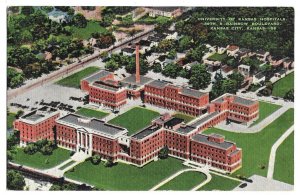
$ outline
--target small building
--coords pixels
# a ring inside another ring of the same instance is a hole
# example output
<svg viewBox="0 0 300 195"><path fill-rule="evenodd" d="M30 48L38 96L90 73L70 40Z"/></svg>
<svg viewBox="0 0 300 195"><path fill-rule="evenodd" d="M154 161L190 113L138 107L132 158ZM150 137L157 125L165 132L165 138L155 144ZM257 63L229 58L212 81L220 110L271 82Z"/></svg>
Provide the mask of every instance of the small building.
<svg viewBox="0 0 300 195"><path fill-rule="evenodd" d="M149 16L152 17L162 16L171 18L175 18L179 16L183 13L183 9L180 7L148 7L149 11Z"/></svg>
<svg viewBox="0 0 300 195"><path fill-rule="evenodd" d="M271 54L268 52L266 52L262 50L259 50L255 52L257 58L261 61L266 61L268 56Z"/></svg>
<svg viewBox="0 0 300 195"><path fill-rule="evenodd" d="M239 65L238 68L238 73L239 71L242 75L246 77L250 76L250 66L248 65L241 64L243 65Z"/></svg>
<svg viewBox="0 0 300 195"><path fill-rule="evenodd" d="M281 70L275 73L274 76L278 78L282 78L286 76L286 70L285 69L281 69Z"/></svg>
<svg viewBox="0 0 300 195"><path fill-rule="evenodd" d="M257 73L257 74L253 76L253 81L252 79L253 84L256 84L254 85L264 82L266 78L264 74L261 72Z"/></svg>
<svg viewBox="0 0 300 195"><path fill-rule="evenodd" d="M55 10L54 8L54 10L48 13L48 18L52 21L59 23L64 23L62 22L69 23L71 19L70 19L69 15L65 12L59 10Z"/></svg>
<svg viewBox="0 0 300 195"><path fill-rule="evenodd" d="M121 49L122 54L128 56L133 56L135 52L135 49L128 47Z"/></svg>
<svg viewBox="0 0 300 195"><path fill-rule="evenodd" d="M246 48L241 48L236 52L235 57L236 57L241 60L241 59L245 57L249 57L255 54L251 53L251 50Z"/></svg>
<svg viewBox="0 0 300 195"><path fill-rule="evenodd" d="M239 49L239 47L235 45L230 45L228 46L227 47L227 55L230 56L235 56L236 53Z"/></svg>

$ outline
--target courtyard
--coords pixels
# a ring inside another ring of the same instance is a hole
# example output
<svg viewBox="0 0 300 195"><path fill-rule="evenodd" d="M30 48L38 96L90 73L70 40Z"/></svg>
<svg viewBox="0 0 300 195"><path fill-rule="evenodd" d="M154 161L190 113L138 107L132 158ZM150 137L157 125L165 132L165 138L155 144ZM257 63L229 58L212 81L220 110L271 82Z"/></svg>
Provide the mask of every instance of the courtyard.
<svg viewBox="0 0 300 195"><path fill-rule="evenodd" d="M80 108L80 109L76 111L76 115L77 114L88 117L93 117L99 119L101 119L107 116L108 114L109 116L109 113L98 110L91 109L87 108Z"/></svg>
<svg viewBox="0 0 300 195"><path fill-rule="evenodd" d="M274 83L273 86L272 94L273 96L284 97L285 94L290 90L294 88L294 71L283 78Z"/></svg>
<svg viewBox="0 0 300 195"><path fill-rule="evenodd" d="M270 103L262 101L259 101L259 118L250 125L250 127L255 125L257 124L273 113L281 107L280 105Z"/></svg>
<svg viewBox="0 0 300 195"><path fill-rule="evenodd" d="M138 131L142 129L151 124L151 121L160 115L158 112L143 108L139 107L135 107L109 121L107 122L109 123L123 127L127 129L128 130L128 134L129 136L132 135Z"/></svg>

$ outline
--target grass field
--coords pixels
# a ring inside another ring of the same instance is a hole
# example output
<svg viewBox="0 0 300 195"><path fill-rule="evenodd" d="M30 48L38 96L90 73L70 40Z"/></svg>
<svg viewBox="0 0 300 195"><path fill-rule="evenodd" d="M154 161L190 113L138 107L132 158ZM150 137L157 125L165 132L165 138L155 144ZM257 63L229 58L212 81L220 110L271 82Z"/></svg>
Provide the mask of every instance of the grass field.
<svg viewBox="0 0 300 195"><path fill-rule="evenodd" d="M99 23L95 21L88 21L87 26L85 28L81 28L73 26L71 26L72 36L74 38L83 39L87 39L91 38L91 34L97 32L101 33L105 33L109 31L105 28L99 25Z"/></svg>
<svg viewBox="0 0 300 195"><path fill-rule="evenodd" d="M294 88L294 72L293 72L273 84L273 88L272 93L273 96L284 97L285 94L290 90Z"/></svg>
<svg viewBox="0 0 300 195"><path fill-rule="evenodd" d="M278 105L269 103L260 101L259 104L259 118L249 126L252 126L258 123L263 120L271 114L280 108L282 106Z"/></svg>
<svg viewBox="0 0 300 195"><path fill-rule="evenodd" d="M16 153L13 158L12 162L14 162L23 165L29 166L35 168L42 169L46 169L51 168L61 163L69 158L70 158L70 152L67 150L60 148L58 148L54 150L52 155L44 155L39 152L36 153L32 155L26 154L22 151L24 150L20 148L16 148ZM46 163L46 161L48 158L48 163Z"/></svg>
<svg viewBox="0 0 300 195"><path fill-rule="evenodd" d="M212 178L210 182L199 189L197 190L200 191L210 191L217 190L226 191L230 191L234 189L234 188L240 184L240 182L226 178L223 177L218 175L212 174Z"/></svg>
<svg viewBox="0 0 300 195"><path fill-rule="evenodd" d="M280 145L276 152L276 158L273 178L280 181L294 185L294 133L292 133L292 134L288 136L286 140Z"/></svg>
<svg viewBox="0 0 300 195"><path fill-rule="evenodd" d="M68 87L79 88L80 88L80 80L98 71L100 69L97 67L87 67L89 68L85 68L85 69L71 75L56 82L56 84Z"/></svg>
<svg viewBox="0 0 300 195"><path fill-rule="evenodd" d="M216 61L220 61L224 60L227 56L226 52L222 54L220 54L216 53L209 57L208 56L208 60Z"/></svg>
<svg viewBox="0 0 300 195"><path fill-rule="evenodd" d="M165 190L182 191L188 191L192 189L194 187L198 185L206 180L206 175L202 173L198 172L191 171L189 172L185 172L176 177L170 181L159 188L158 190Z"/></svg>
<svg viewBox="0 0 300 195"><path fill-rule="evenodd" d="M243 162L242 168L235 172L233 175L239 174L248 177L252 176L254 174L265 176L267 175L268 164L270 152L272 146L286 130L294 124L294 109L289 109L272 123L270 124L261 131L257 133L250 134L236 133L228 132L220 129L210 128L202 133L208 134L213 133L217 133L225 136L225 139L235 142L239 148L242 148L243 156ZM262 165L266 167L263 170L261 167Z"/></svg>
<svg viewBox="0 0 300 195"><path fill-rule="evenodd" d="M188 115L180 113L177 113L172 116L175 117L185 120L183 121L186 123L187 123L194 119L195 119L195 117Z"/></svg>
<svg viewBox="0 0 300 195"><path fill-rule="evenodd" d="M164 160L160 160L156 162L152 162L146 165L142 168L140 168L130 165L119 163L115 166L109 168L105 167L102 163L98 165L93 165L90 161L86 161L76 166L74 172L67 172L65 176L72 179L88 183L97 187L100 189L109 190L149 190L164 179L170 176L179 170L183 169L182 161L173 158L169 158Z"/></svg>
<svg viewBox="0 0 300 195"><path fill-rule="evenodd" d="M9 129L13 128L13 122L15 119L16 113L12 113L10 112L7 116L7 128Z"/></svg>
<svg viewBox="0 0 300 195"><path fill-rule="evenodd" d="M126 128L128 131L128 135L131 135L135 133L145 127L149 125L150 125L152 120L160 115L159 113L154 111L139 107L135 107L124 113L116 117L109 121L109 123L113 124Z"/></svg>
<svg viewBox="0 0 300 195"><path fill-rule="evenodd" d="M64 165L60 167L59 166L59 170L62 170L66 168L72 164L76 162L72 160L73 161L71 161Z"/></svg>
<svg viewBox="0 0 300 195"><path fill-rule="evenodd" d="M88 117L92 117L100 119L110 114L102 111L96 110L85 108L80 108L77 112L76 110L76 114L77 114Z"/></svg>

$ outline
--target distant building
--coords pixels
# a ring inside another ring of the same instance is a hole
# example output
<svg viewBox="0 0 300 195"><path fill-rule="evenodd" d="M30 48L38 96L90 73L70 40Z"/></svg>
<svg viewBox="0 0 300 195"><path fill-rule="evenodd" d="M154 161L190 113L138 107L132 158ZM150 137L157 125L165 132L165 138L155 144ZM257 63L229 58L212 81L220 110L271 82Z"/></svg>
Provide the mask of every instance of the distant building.
<svg viewBox="0 0 300 195"><path fill-rule="evenodd" d="M54 140L54 131L53 127L55 126L55 119L56 119L60 116L59 112L55 109L51 108L45 106L39 109L33 111L24 115L18 119L14 121L13 126L14 124L14 129L18 130L20 133L20 145L23 146L27 145L28 143L32 143L43 139L52 140Z"/></svg>
<svg viewBox="0 0 300 195"><path fill-rule="evenodd" d="M266 61L268 56L271 54L268 52L266 52L262 50L259 50L255 52L257 58L261 61Z"/></svg>
<svg viewBox="0 0 300 195"><path fill-rule="evenodd" d="M59 11L61 10L55 10L54 8L54 10L48 13L48 18L52 21L59 23L64 23L62 22L68 23L70 22L70 18L68 14L65 12Z"/></svg>
<svg viewBox="0 0 300 195"><path fill-rule="evenodd" d="M183 8L179 7L148 7L149 11L149 16L152 17L163 16L171 18L175 18L179 16L183 13Z"/></svg>
<svg viewBox="0 0 300 195"><path fill-rule="evenodd" d="M264 74L261 72L259 73L257 73L257 74L253 76L253 84L258 84L264 82L266 78Z"/></svg>
<svg viewBox="0 0 300 195"><path fill-rule="evenodd" d="M243 65L239 65L238 68L238 72L240 72L243 76L248 77L250 76L250 66L248 65L241 64Z"/></svg>
<svg viewBox="0 0 300 195"><path fill-rule="evenodd" d="M239 47L235 45L229 45L227 48L227 55L230 56L235 56L236 53L239 49Z"/></svg>
<svg viewBox="0 0 300 195"><path fill-rule="evenodd" d="M285 69L281 69L281 70L275 73L274 76L278 78L282 78L286 76L286 70Z"/></svg>

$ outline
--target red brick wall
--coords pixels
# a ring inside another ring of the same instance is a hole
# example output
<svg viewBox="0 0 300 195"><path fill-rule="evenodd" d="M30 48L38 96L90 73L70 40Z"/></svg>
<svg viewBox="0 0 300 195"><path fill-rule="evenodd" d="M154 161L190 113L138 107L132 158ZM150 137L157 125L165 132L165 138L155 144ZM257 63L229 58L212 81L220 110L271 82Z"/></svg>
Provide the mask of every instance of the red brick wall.
<svg viewBox="0 0 300 195"><path fill-rule="evenodd" d="M46 139L50 140L54 140L54 135L53 128L55 125L55 119L59 117L59 113L39 123L33 125L31 124L26 123L22 121L18 120L14 122L14 128L20 131L20 141L28 143L31 142L35 142L39 140Z"/></svg>

